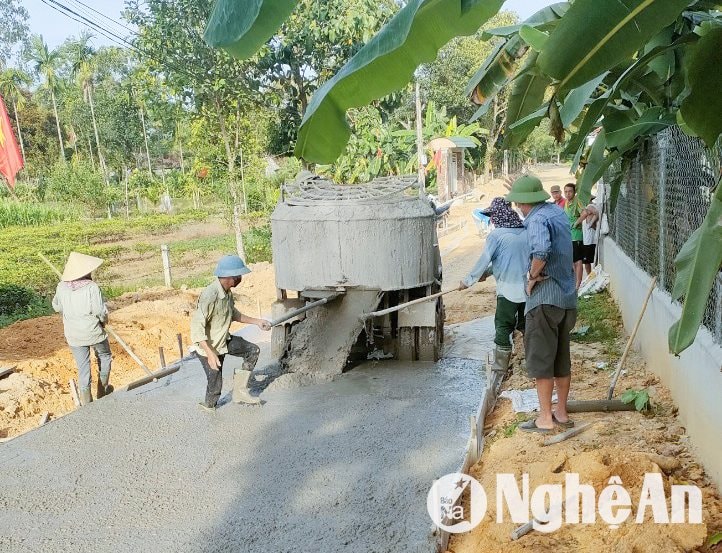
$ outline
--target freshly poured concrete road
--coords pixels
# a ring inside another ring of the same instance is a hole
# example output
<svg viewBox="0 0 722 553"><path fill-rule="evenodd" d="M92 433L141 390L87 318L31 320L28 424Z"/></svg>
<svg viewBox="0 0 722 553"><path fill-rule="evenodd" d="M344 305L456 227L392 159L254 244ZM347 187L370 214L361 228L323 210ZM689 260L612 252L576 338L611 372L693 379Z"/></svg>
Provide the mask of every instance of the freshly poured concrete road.
<svg viewBox="0 0 722 553"><path fill-rule="evenodd" d="M477 410L485 384L479 361L448 359L436 365L403 365L395 362L363 365L331 382L293 390L280 390L263 394L267 404L259 408L227 404L211 415L197 408L206 380L197 361L186 361L178 374L131 392L119 392L0 446L0 552L232 551L273 553L294 552L432 552L426 494L434 479L459 469L469 432L469 416Z"/></svg>

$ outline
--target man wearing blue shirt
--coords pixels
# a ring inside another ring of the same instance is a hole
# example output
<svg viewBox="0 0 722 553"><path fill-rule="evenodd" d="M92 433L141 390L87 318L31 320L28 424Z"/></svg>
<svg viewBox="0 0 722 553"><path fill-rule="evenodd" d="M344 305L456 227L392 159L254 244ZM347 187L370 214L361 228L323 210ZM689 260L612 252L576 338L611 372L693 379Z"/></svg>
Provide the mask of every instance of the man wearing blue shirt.
<svg viewBox="0 0 722 553"><path fill-rule="evenodd" d="M555 423L568 428L574 424L568 419L567 402L571 379L570 334L576 322L577 295L573 261L572 240L568 218L563 210L554 204L545 202L550 196L544 190L539 179L531 175L524 175L515 181L506 199L515 203L524 216L530 254L528 263L527 284L525 350L528 377L535 379L540 405L540 412L538 418L519 425L523 431L548 432L554 429ZM552 396L556 384L558 401L556 411L552 413Z"/></svg>
<svg viewBox="0 0 722 553"><path fill-rule="evenodd" d="M494 228L486 239L484 251L471 271L460 283L460 289L468 288L477 282L485 280L491 270L496 282L497 303L495 315L495 358L493 370L504 373L507 371L511 352L510 336L515 329L523 332L525 323L525 277L529 254L526 232L519 216L511 208L511 204L501 197L493 198L491 206L481 213L490 217Z"/></svg>

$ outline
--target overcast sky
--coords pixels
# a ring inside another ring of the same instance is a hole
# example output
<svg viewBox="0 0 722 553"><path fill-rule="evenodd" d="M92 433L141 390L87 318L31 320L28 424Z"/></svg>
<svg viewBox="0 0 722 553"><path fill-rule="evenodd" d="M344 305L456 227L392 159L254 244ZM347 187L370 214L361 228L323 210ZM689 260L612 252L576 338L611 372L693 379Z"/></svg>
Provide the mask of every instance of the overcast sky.
<svg viewBox="0 0 722 553"><path fill-rule="evenodd" d="M77 36L86 26L59 13L41 0L23 0L22 4L26 7L30 15L29 27L32 33L42 35L50 47L54 47L61 43L69 36L73 35ZM121 12L124 7L124 0L57 0L80 14L90 15L95 20L102 21L104 26L113 30L122 37L128 36L130 32L109 20L113 19L123 25L129 25L121 19ZM524 19L541 8L555 2L548 0L507 0L503 9L516 11ZM96 47L102 45L113 44L110 39L100 36L98 32L90 29L96 35L93 42Z"/></svg>

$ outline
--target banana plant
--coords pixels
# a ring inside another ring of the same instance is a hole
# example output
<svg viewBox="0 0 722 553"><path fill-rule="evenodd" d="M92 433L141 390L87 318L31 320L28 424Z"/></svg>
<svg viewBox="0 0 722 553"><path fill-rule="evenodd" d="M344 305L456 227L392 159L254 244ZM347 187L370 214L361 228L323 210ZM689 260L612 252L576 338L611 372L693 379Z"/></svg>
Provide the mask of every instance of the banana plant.
<svg viewBox="0 0 722 553"><path fill-rule="evenodd" d="M614 160L621 158L624 168L645 138L675 123L712 147L722 132L722 71L722 19L719 2L682 0L576 0L552 5L518 25L487 31L484 36L501 42L469 83L468 93L484 110L503 87L512 86L503 141L506 147L519 146L545 117L550 118L552 133L578 161L585 155L585 142L590 132L601 127L579 177L580 195L587 197L594 183ZM451 37L472 34L502 7L503 0L410 0L341 70L315 93L305 114L299 132L296 154L311 162L330 163L343 152L351 133L345 114L349 108L363 106L408 84L419 64L430 61ZM720 201L718 188L707 220L681 250L674 296L686 297L682 317L670 333L670 350L677 354L690 344L702 319L698 309L705 304L722 259L722 242L719 238ZM243 57L269 39L296 3L286 0L219 0L206 33L207 41ZM618 193L619 179L614 179L612 198ZM702 246L714 255L698 255Z"/></svg>

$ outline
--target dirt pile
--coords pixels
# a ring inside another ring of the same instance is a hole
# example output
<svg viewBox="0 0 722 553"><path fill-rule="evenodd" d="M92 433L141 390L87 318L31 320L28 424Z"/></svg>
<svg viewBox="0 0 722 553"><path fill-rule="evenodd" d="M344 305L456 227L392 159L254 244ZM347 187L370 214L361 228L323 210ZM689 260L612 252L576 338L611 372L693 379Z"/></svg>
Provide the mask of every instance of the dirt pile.
<svg viewBox="0 0 722 553"><path fill-rule="evenodd" d="M566 472L579 473L581 484L592 484L598 496L613 476L618 476L637 505L645 473L662 472L668 498L671 484L693 484L699 486L703 495L703 525L634 523L635 507L628 520L617 529L611 528L597 516L595 524L566 525L552 534L533 532L517 541L510 540L510 533L517 525L505 518L506 522L499 525L488 517L470 533L453 537L448 549L454 553L469 553L481 551L499 551L510 552L555 550L561 552L597 551L647 553L689 551L715 551L706 545L709 534L722 528L722 501L716 488L705 475L676 416L677 410L668 391L646 367L643 361L633 354L617 388L617 397L626 389L649 389L653 405L651 412L583 413L571 415L575 423L594 422L594 426L578 436L556 445L542 448L543 436L518 431L517 425L528 416L514 414L509 400L499 399L496 408L487 420L485 451L480 462L472 468L471 473L484 487L491 502L496 495L496 474L513 473L520 482L522 473L529 474L531 489L540 484L563 484ZM611 374L610 367L599 368L600 359L604 359L604 346L593 343L586 344L572 343L573 374L571 399L599 399L606 394ZM504 384L503 389L533 389L533 382L524 375L524 355L513 356L513 375Z"/></svg>

